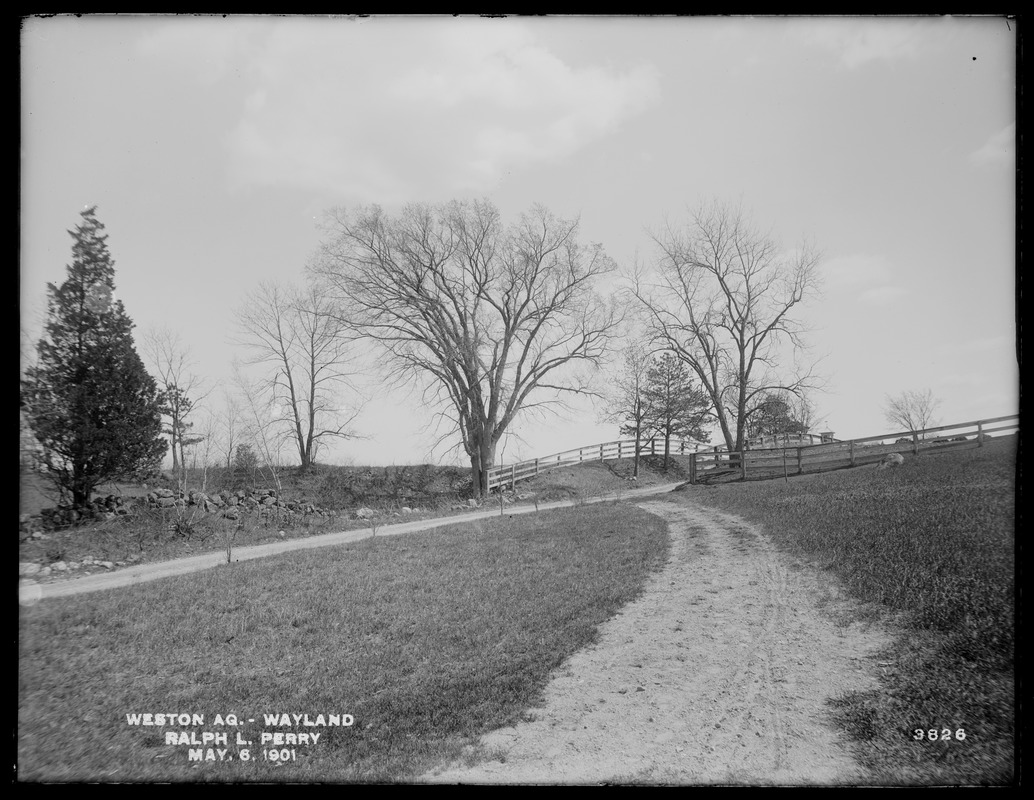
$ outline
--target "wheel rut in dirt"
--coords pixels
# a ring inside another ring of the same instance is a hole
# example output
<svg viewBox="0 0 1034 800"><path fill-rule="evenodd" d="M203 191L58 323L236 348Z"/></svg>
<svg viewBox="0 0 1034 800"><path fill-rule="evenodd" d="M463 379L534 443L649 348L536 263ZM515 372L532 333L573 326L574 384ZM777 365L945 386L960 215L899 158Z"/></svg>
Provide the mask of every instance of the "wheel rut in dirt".
<svg viewBox="0 0 1034 800"><path fill-rule="evenodd" d="M568 783L741 784L847 784L864 782L864 775L851 756L846 741L832 725L826 700L850 691L875 687L876 653L890 642L889 634L872 626L838 623L845 602L832 579L796 565L773 546L760 530L739 518L697 505L653 500L638 505L668 521L672 544L666 568L651 578L642 597L601 626L598 642L567 660L545 690L545 702L522 723L486 734L471 757L473 766L454 765L422 778L437 783Z"/></svg>

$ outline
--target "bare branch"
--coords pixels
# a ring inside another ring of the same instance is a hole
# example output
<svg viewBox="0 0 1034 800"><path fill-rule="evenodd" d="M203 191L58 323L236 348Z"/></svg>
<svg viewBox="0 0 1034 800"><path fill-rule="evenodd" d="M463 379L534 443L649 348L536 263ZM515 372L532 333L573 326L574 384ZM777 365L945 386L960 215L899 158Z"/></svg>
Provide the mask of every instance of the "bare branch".
<svg viewBox="0 0 1034 800"><path fill-rule="evenodd" d="M693 372L710 399L714 416L729 449L741 450L752 410L770 391L781 390L799 396L821 384L813 365L801 367L800 358L806 354L805 331L795 312L817 290L819 256L807 243L786 254L766 235L754 229L740 208L715 202L698 210L685 231L669 224L652 237L659 253L655 269L649 274L640 268L632 278L632 291L646 315L656 345L675 353Z"/></svg>
<svg viewBox="0 0 1034 800"><path fill-rule="evenodd" d="M541 206L534 207L511 226L503 226L497 209L487 201L436 206L411 205L392 218L377 207L332 211L328 221L328 240L310 270L324 281L339 304L339 314L365 336L379 343L399 383L423 383L426 396L445 409L484 491L498 443L533 396L545 390L567 393L585 391L571 380L570 369L577 364L596 366L609 348L622 315L616 306L604 304L593 292L594 282L614 267L599 245L579 245L577 221L559 219Z"/></svg>

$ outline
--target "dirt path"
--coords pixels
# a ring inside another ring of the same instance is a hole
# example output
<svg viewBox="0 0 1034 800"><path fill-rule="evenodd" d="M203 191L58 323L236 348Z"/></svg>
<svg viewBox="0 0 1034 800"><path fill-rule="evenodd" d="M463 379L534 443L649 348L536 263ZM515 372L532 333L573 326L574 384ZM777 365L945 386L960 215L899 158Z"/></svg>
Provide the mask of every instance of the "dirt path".
<svg viewBox="0 0 1034 800"><path fill-rule="evenodd" d="M639 505L669 521L673 548L666 568L651 580L643 597L602 626L599 644L573 656L547 686L545 707L534 711L534 721L493 732L481 740L487 759L470 768L457 766L423 777L426 782L449 783L843 784L863 782L862 774L828 718L827 698L875 685L874 652L889 641L886 633L853 624L845 627L833 620L833 612L842 605L830 580L793 565L757 529L737 518L701 507L656 501Z"/></svg>

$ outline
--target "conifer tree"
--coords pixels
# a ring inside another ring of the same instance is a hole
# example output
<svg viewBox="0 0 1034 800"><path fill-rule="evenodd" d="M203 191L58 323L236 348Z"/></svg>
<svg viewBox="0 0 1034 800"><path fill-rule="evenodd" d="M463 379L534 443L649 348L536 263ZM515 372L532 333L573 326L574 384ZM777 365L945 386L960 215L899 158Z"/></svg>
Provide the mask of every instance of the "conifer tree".
<svg viewBox="0 0 1034 800"><path fill-rule="evenodd" d="M134 348L131 322L121 302L114 298L114 263L108 250L103 225L96 219L96 206L83 210L81 222L73 232L72 262L67 268L67 279L59 286L48 284L48 316L43 336L37 344L37 363L27 369L22 385L21 402L34 435L39 444L45 473L78 510L89 502L93 488L106 481L137 478L157 470L168 446L161 436L161 409L157 387Z"/></svg>
<svg viewBox="0 0 1034 800"><path fill-rule="evenodd" d="M687 365L673 353L668 352L663 354L650 365L647 371L643 395L650 431L664 438L664 471L669 468L671 437L695 440L701 442L709 442L709 434L702 429L702 425L712 416L709 397L699 387L695 387Z"/></svg>

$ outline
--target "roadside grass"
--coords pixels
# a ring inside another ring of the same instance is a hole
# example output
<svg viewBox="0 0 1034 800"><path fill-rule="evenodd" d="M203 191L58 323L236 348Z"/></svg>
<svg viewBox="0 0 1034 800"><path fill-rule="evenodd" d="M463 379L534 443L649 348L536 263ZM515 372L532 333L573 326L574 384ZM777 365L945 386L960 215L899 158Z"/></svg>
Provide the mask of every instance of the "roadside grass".
<svg viewBox="0 0 1034 800"><path fill-rule="evenodd" d="M349 509L333 506L342 512L333 517L269 512L270 516L242 512L239 520L225 519L218 513L206 513L196 507L137 509L134 513L109 520L47 532L43 539L23 538L19 546L19 560L48 566L58 562L106 561L122 565L163 561L236 548L338 532L361 530L375 531L384 525L460 515L470 511L482 511L498 507L503 514L512 505L537 505L563 499L579 504L602 498L622 500L628 484L626 478L631 474L631 458L604 462L587 462L576 467L549 470L532 480L518 483L516 494L508 490L501 506L499 493L483 499L480 506L459 509L451 485L441 478L442 493L428 503L429 478L436 473L427 467L360 470L384 483L376 490L366 485L364 491L372 496L373 519L353 519ZM326 488L346 479L355 468L323 468L321 474L294 476L284 496L291 498L297 493L310 496L352 498L346 491L333 492ZM685 472L675 456L668 474L660 471L662 457L642 457L640 487L676 480ZM404 487L407 479L424 492L424 503L414 513L399 513L403 502L392 498L391 491L400 497L416 489ZM57 581L105 570L101 567L49 574L45 580ZM23 481L23 494L42 491L38 475ZM456 468L439 468L442 475L454 480ZM127 495L139 492L134 487L119 487Z"/></svg>
<svg viewBox="0 0 1034 800"><path fill-rule="evenodd" d="M890 613L902 628L878 690L851 694L833 703L840 722L859 744L859 754L877 782L896 784L1005 784L1013 781L1015 752L1015 508L1016 442L1013 438L977 448L919 455L894 470L863 468L784 480L689 488L684 496L732 512L760 525L780 547L833 573L854 598Z"/></svg>
<svg viewBox="0 0 1034 800"><path fill-rule="evenodd" d="M410 780L436 765L464 757L479 734L515 722L540 702L551 671L597 637L597 626L641 593L649 574L663 565L669 546L664 522L632 506L610 503L510 517L492 518L419 534L367 539L347 545L248 562L120 590L52 600L21 610L19 653L18 778L24 781L164 781L389 782ZM165 745L166 732L227 733L229 761L188 761L188 745ZM261 732L321 733L316 745L275 747L295 750L296 760L278 764L262 759ZM352 727L270 727L263 714L353 714ZM127 713L204 713L204 726L143 727L127 724ZM214 727L215 715L237 714L238 727ZM251 761L241 762L237 736L250 743Z"/></svg>

